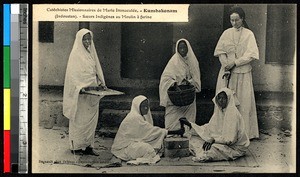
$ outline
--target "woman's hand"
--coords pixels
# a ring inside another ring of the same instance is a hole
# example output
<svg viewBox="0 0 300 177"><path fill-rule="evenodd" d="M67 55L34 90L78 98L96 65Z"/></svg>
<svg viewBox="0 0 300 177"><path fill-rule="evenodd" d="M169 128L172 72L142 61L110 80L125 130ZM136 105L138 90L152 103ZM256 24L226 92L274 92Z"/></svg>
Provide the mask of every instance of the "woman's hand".
<svg viewBox="0 0 300 177"><path fill-rule="evenodd" d="M179 87L177 82L174 82L173 86L176 92L177 91L181 91L181 89Z"/></svg>
<svg viewBox="0 0 300 177"><path fill-rule="evenodd" d="M181 85L190 85L190 83L187 79L183 79L181 83Z"/></svg>
<svg viewBox="0 0 300 177"><path fill-rule="evenodd" d="M183 127L181 127L178 131L178 135L180 135L182 137L185 132L185 128Z"/></svg>
<svg viewBox="0 0 300 177"><path fill-rule="evenodd" d="M234 61L230 62L225 68L225 71L230 71L231 70L236 66Z"/></svg>
<svg viewBox="0 0 300 177"><path fill-rule="evenodd" d="M101 87L105 90L108 90L108 87L104 85L104 86Z"/></svg>
<svg viewBox="0 0 300 177"><path fill-rule="evenodd" d="M196 85L193 79L192 78L187 81L191 84L190 85L196 86L194 85Z"/></svg>
<svg viewBox="0 0 300 177"><path fill-rule="evenodd" d="M232 145L232 142L230 141L226 142L225 144L228 146Z"/></svg>
<svg viewBox="0 0 300 177"><path fill-rule="evenodd" d="M225 71L223 76L222 77L223 80L226 76L226 79L228 79L228 78L231 74L231 72L229 71Z"/></svg>
<svg viewBox="0 0 300 177"><path fill-rule="evenodd" d="M185 125L187 125L189 128L190 130L192 127L192 126L190 122L184 117L183 117L179 119L180 123L180 124Z"/></svg>
<svg viewBox="0 0 300 177"><path fill-rule="evenodd" d="M86 93L84 92L86 91L85 88L82 88L79 93L80 94Z"/></svg>
<svg viewBox="0 0 300 177"><path fill-rule="evenodd" d="M206 151L210 150L212 145L215 141L215 139L211 137L209 140L205 141L205 143L204 143L202 148L205 152Z"/></svg>
<svg viewBox="0 0 300 177"><path fill-rule="evenodd" d="M109 88L107 86L102 83L98 85L100 86L98 87L104 88L102 89L106 90Z"/></svg>
<svg viewBox="0 0 300 177"><path fill-rule="evenodd" d="M174 87L178 86L177 82L175 82L171 85Z"/></svg>

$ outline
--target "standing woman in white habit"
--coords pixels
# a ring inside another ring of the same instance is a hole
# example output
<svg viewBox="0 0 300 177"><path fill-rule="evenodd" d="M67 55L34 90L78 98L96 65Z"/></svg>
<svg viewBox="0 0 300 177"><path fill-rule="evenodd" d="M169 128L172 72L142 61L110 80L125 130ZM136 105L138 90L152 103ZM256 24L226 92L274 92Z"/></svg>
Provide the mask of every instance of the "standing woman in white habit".
<svg viewBox="0 0 300 177"><path fill-rule="evenodd" d="M100 86L106 88L103 73L93 41L93 33L87 29L82 29L77 32L76 37L68 62L64 84L63 105L63 113L69 120L69 140L71 152L75 154L98 155L93 149L94 147L94 142L95 130L97 125L99 113L99 103L102 96L86 94L82 92L85 87L95 87Z"/></svg>
<svg viewBox="0 0 300 177"><path fill-rule="evenodd" d="M161 106L165 107L165 126L167 130L176 130L180 128L180 123L178 120L182 117L186 117L190 122L195 123L196 119L196 98L191 105L184 106L177 106L173 104L169 97L167 92L170 87L176 84L181 85L186 82L188 82L195 86L196 93L201 91L200 70L198 60L195 55L189 42L185 39L179 39L176 43L175 54L171 57L161 76L159 87L160 103Z"/></svg>
<svg viewBox="0 0 300 177"><path fill-rule="evenodd" d="M257 115L256 108L253 85L252 80L252 72L251 61L259 59L259 53L255 37L252 31L248 27L245 20L245 12L241 7L235 6L230 9L230 21L233 27L224 31L219 40L215 49L214 56L218 57L221 64L221 68L219 72L216 88L216 92L217 91L226 86L226 78L222 77L225 76L230 78L228 87L235 92L237 97L240 104L238 108L241 114L244 119L247 136L251 139L259 137L259 133Z"/></svg>

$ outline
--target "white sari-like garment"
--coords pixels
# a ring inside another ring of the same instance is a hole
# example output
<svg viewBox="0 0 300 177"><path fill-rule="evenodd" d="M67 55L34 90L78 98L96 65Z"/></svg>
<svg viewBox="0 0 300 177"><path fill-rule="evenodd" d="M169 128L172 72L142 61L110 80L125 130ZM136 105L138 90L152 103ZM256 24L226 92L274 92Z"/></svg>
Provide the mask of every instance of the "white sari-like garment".
<svg viewBox="0 0 300 177"><path fill-rule="evenodd" d="M93 41L92 39L90 44L89 51L83 46L82 39L85 34L90 33L93 40L93 33L86 29L82 29L77 32L76 37L68 62L66 73L64 86L63 103L63 115L69 119L69 139L71 150L75 150L84 149L89 146L93 147L94 143L94 138L95 130L97 125L99 112L99 102L102 97L98 96L83 94L79 94L80 90L85 87L92 86L97 86L101 83L105 85L103 73L97 54Z"/></svg>
<svg viewBox="0 0 300 177"><path fill-rule="evenodd" d="M239 29L231 28L224 31L219 40L215 49L214 56L219 57L220 62L221 66L219 73L216 87L216 91L226 86L227 81L221 77L224 75L225 68L227 64L233 61L235 62L236 66L232 71L232 72L229 84L229 88L233 90L236 94L240 104L238 108L244 119L247 133L250 139L259 137L258 123L257 116L255 100L252 79L252 74L251 72L252 68L250 64L252 60L259 59L259 54L258 49L255 38L253 32L246 28L242 27Z"/></svg>
<svg viewBox="0 0 300 177"><path fill-rule="evenodd" d="M196 157L193 158L194 161L212 161L229 160L233 160L244 155L247 149L250 144L250 142L245 130L244 120L241 115L236 106L239 103L235 100L233 92L229 88L224 88L219 90L216 95L224 90L228 98L228 103L227 107L222 110L216 103L216 96L212 99L215 105L215 109L213 115L208 123L204 125L200 126L192 123L192 127L191 132L192 136L190 140L191 149L194 151ZM209 140L211 137L215 139L215 143L212 145L211 149L205 152L202 148L204 142Z"/></svg>
<svg viewBox="0 0 300 177"><path fill-rule="evenodd" d="M160 159L156 152L163 148L163 141L166 136L168 131L159 127L153 126L153 121L150 109L146 115L142 116L140 112L140 105L143 101L147 99L145 96L138 96L133 99L131 109L128 114L122 122L119 128L113 143L111 150L112 154L121 159L126 161L142 159L145 161L150 162L154 159L158 160Z"/></svg>
<svg viewBox="0 0 300 177"><path fill-rule="evenodd" d="M160 105L165 107L165 126L167 130L176 130L180 129L180 125L179 118L186 117L189 121L194 123L196 119L196 99L191 105L179 107L174 105L169 98L167 91L176 81L179 86L184 79L192 81L191 83L196 87L196 92L201 92L200 70L198 61L195 55L189 42L185 39L179 39L176 44L176 52L169 61L163 72L161 76L159 88L160 101ZM178 52L178 45L181 40L186 42L188 49L187 55L183 58Z"/></svg>

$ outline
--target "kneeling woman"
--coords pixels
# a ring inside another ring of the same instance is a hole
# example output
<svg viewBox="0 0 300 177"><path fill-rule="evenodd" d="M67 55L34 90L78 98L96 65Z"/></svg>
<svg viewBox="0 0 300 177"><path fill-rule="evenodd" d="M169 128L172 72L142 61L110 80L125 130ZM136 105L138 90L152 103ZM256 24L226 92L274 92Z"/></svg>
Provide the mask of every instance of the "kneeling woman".
<svg viewBox="0 0 300 177"><path fill-rule="evenodd" d="M153 121L151 113L149 106L149 100L144 96L138 96L133 99L132 103L131 110L122 122L116 135L114 142L112 146L111 151L115 156L125 161L134 160L138 158L147 158L151 160L155 157L157 158L157 155L163 147L163 141L167 134L177 134L182 135L184 133L184 129L180 129L176 131L169 131L165 129L159 127L153 126Z"/></svg>
<svg viewBox="0 0 300 177"><path fill-rule="evenodd" d="M209 161L233 160L244 155L250 143L249 139L246 133L245 128L244 121L240 113L236 107L237 101L234 97L233 93L229 88L220 89L213 100L215 107L214 113L210 121L206 124L202 126L199 126L193 123L188 122L186 118L181 118L180 121L192 128L191 132L193 135L190 141L196 157L193 158L193 161L202 161L200 162Z"/></svg>

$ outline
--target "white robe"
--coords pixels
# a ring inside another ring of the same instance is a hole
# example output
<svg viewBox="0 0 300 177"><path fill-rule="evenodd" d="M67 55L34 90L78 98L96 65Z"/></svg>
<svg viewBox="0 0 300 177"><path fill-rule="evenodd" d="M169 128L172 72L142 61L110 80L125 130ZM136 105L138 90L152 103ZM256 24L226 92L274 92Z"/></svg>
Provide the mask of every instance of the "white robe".
<svg viewBox="0 0 300 177"><path fill-rule="evenodd" d="M82 29L77 32L76 37L68 62L65 79L64 85L63 104L63 115L69 119L69 136L70 146L72 150L86 149L84 148L88 146L93 147L95 130L98 120L99 102L102 97L98 96L90 95L85 95L79 94L80 90L85 87L92 86L97 86L101 83L105 84L103 73L97 54L93 41L91 39L91 44L89 48L90 52L87 51L82 42L83 36L88 33L90 33L93 40L93 36L92 32L86 29Z"/></svg>
<svg viewBox="0 0 300 177"><path fill-rule="evenodd" d="M232 28L225 30L218 41L214 54L214 56L218 56L221 64L216 87L216 91L224 87L226 87L227 83L226 79L222 79L225 69L226 65L232 61L235 61L236 67L232 71L231 77L229 83L229 88L235 92L240 103L240 105L238 108L244 119L247 133L250 139L259 137L258 123L254 93L251 70L252 70L251 64L250 64L253 59L259 59L259 54L258 49L255 38L253 32L246 28L242 27L239 30Z"/></svg>
<svg viewBox="0 0 300 177"><path fill-rule="evenodd" d="M112 154L121 159L126 161L135 160L140 158L149 159L145 161L152 161L152 159L157 159L157 152L163 148L163 141L166 136L168 131L159 127L153 126L153 121L150 109L146 115L142 116L140 112L140 105L143 101L147 99L146 97L142 96L138 96L133 99L131 109L129 113L122 122L119 128L113 143L111 150Z"/></svg>
<svg viewBox="0 0 300 177"><path fill-rule="evenodd" d="M224 88L219 90L217 94L223 91L225 92L228 98L228 103L227 107L222 110L216 103L216 96L213 100L216 109L214 111L213 115L208 123L204 125L200 126L192 123L192 131L191 129L192 136L190 140L191 149L194 151L196 157L192 159L195 161L206 160L210 161L229 160L233 160L244 155L247 149L250 144L250 142L245 130L244 120L236 107L237 102L235 100L234 94L229 88ZM205 152L202 148L204 142L209 140L210 138L214 138L216 142L212 145L211 149Z"/></svg>
<svg viewBox="0 0 300 177"><path fill-rule="evenodd" d="M192 84L196 87L196 92L201 92L200 70L198 61L193 51L189 42L185 39L181 39L177 41L175 50L176 52L169 61L163 72L161 76L159 88L160 101L160 105L165 107L165 125L166 129L171 130L176 130L180 129L179 117L185 117L191 122L195 122L196 118L196 99L191 105L179 107L174 105L169 98L167 91L176 81L180 85L183 79L190 80ZM181 40L185 41L187 45L188 49L187 55L184 59L178 52L178 45Z"/></svg>

